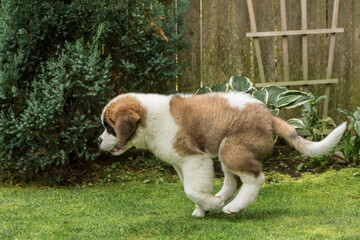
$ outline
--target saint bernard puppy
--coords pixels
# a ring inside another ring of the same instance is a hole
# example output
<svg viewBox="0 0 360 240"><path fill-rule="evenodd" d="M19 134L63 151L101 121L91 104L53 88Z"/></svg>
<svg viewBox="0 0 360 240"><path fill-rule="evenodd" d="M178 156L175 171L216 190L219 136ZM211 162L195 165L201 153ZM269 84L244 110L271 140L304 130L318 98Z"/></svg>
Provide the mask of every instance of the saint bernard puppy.
<svg viewBox="0 0 360 240"><path fill-rule="evenodd" d="M300 152L308 156L315 156L328 154L341 138L346 128L346 122L333 131L323 140L319 142L313 142L306 140L298 135L294 128L285 121L271 114L263 103L247 93L229 92L225 93L212 93L201 95L174 95L138 94L132 93L120 95L110 100L103 110L101 119L106 131L97 139L100 149L118 156L132 147L150 150L159 158L173 166L183 184L186 196L197 205L192 215L199 217L203 217L207 211L222 209L223 213L230 214L236 213L246 208L254 202L265 179L262 169L261 159L266 156L272 151L274 134L278 134ZM223 187L215 196L211 194L213 190L213 160L216 156L220 159L225 176ZM240 186L240 179L242 183L239 193L235 196Z"/></svg>

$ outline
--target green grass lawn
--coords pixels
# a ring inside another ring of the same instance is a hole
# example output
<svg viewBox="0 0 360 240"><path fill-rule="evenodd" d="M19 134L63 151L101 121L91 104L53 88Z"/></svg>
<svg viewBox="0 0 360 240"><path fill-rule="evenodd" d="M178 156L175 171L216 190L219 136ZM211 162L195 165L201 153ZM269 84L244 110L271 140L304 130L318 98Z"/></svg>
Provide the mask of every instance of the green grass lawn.
<svg viewBox="0 0 360 240"><path fill-rule="evenodd" d="M345 169L338 172L332 171L319 175L307 175L298 180L288 179L280 183L264 185L255 204L237 215L228 216L219 211L208 214L205 218L195 218L191 216L194 206L186 197L180 183L145 184L141 182L132 182L124 184L116 183L91 187L70 189L43 189L33 186L26 186L20 189L13 187L0 186L0 239L187 239L360 239L360 169ZM221 181L216 181L216 190L220 189Z"/></svg>

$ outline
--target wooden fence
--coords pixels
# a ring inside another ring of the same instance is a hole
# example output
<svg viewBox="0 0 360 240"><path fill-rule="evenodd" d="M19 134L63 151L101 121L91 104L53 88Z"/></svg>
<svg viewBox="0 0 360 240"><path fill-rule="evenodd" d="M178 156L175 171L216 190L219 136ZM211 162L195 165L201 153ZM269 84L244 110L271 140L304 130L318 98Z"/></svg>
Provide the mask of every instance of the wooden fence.
<svg viewBox="0 0 360 240"><path fill-rule="evenodd" d="M246 33L251 32L250 21L247 0L191 0L185 17L188 33L192 40L189 50L179 53L179 61L187 65L178 81L178 87L180 92L193 92L202 85L211 86L228 81L231 76L236 75L248 76L254 83L261 83L260 74L255 52L255 48L251 38L246 37ZM340 0L339 5L337 23L337 28L343 28L344 32L336 34L336 39L332 77L338 79L338 84L331 84L329 115L339 121L339 115L336 108L343 107L353 111L360 103L360 0ZM308 59L307 76L304 76L303 59L303 35L287 36L288 48L288 81L294 81L304 79L328 79L327 72L331 34L307 35L307 51ZM259 38L262 60L266 82L278 82L285 81L284 77L283 42L281 36ZM252 0L256 22L257 32L281 31L281 0ZM331 28L334 0L308 0L306 8L307 20L307 29L322 29ZM301 0L286 0L286 20L287 30L302 30ZM325 85L309 86L309 90L317 96L323 95L325 91ZM300 87L290 87L295 89Z"/></svg>

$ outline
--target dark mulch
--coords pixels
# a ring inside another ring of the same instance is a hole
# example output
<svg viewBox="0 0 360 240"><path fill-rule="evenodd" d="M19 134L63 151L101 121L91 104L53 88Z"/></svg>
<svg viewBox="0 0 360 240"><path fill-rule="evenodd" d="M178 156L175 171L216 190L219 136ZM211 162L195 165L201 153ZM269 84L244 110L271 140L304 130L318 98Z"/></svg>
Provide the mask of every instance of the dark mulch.
<svg viewBox="0 0 360 240"><path fill-rule="evenodd" d="M166 180L173 181L174 177L172 176L177 174L172 167L155 158L151 153L137 150L131 150L120 156L116 157L104 153L97 161L93 162L73 163L61 168L54 167L49 168L45 171L32 176L15 176L4 180L6 184L18 184L20 187L24 182L33 181L45 186L56 186L73 187L100 182L104 182L104 179L108 179L109 174L113 175L110 181L115 181L123 179L120 175L132 174L135 178L140 174L147 176L150 178L154 176L160 178L171 176ZM263 160L263 168L265 172L275 172L297 178L304 172L319 173L332 169L339 169L348 167L348 163L338 163L332 155L321 159L311 159L300 154L291 147L283 142L278 142L275 146L272 154L267 158ZM220 161L215 160L215 167L216 177L223 177ZM115 179L114 175L119 175Z"/></svg>

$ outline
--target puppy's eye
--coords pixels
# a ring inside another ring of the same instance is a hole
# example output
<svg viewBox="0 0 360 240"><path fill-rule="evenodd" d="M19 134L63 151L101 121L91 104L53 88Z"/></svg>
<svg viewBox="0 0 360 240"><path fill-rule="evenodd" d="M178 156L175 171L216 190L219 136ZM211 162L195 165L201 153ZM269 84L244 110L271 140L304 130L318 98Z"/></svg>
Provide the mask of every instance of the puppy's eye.
<svg viewBox="0 0 360 240"><path fill-rule="evenodd" d="M116 136L116 134L113 128L109 127L106 127L106 131L110 134L114 136Z"/></svg>
<svg viewBox="0 0 360 240"><path fill-rule="evenodd" d="M105 121L104 124L106 131L110 134L116 137L116 134L113 128Z"/></svg>

